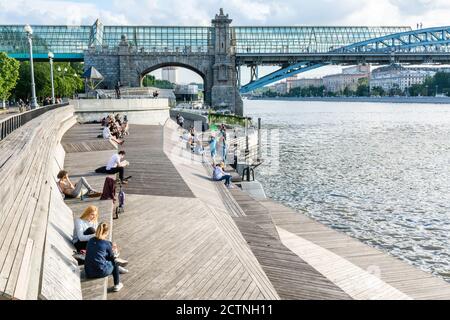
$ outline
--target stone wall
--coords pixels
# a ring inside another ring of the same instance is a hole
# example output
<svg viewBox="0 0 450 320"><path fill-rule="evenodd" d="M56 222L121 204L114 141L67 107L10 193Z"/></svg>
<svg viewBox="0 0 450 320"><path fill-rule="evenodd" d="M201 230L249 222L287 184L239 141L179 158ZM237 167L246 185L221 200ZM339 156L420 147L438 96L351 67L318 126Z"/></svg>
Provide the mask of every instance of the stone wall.
<svg viewBox="0 0 450 320"><path fill-rule="evenodd" d="M112 113L118 113L122 115L127 115L130 124L153 125L163 125L169 117L169 103L168 99L101 99L97 100L93 99L88 99L84 100L73 100L69 103L75 107L75 113L77 116L79 122L84 123L98 121Z"/></svg>

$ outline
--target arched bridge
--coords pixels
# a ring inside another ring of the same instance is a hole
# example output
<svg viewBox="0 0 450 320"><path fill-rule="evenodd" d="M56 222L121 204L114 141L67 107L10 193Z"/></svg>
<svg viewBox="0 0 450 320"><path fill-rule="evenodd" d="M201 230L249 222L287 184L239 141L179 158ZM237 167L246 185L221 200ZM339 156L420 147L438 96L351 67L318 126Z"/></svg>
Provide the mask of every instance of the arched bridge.
<svg viewBox="0 0 450 320"><path fill-rule="evenodd" d="M221 11L213 20L211 26L194 27L146 26L105 26L98 20L91 26L33 26L34 59L46 61L48 51L53 51L56 61L85 61L85 67L95 66L106 78L104 85L113 88L117 81L130 86L140 86L142 77L148 72L163 66L182 66L199 74L204 79L205 103L218 108L227 107L239 114L242 110L242 101L239 95L284 78L329 64L356 64L363 63L388 64L392 62L417 64L428 63L450 64L450 27L439 27L415 30L404 26L364 27L329 27L303 26L231 27L232 20ZM0 25L0 50L20 60L28 59L28 41L21 25ZM280 69L264 77L258 78L258 66L279 66ZM241 86L241 70L243 66L251 68L251 83Z"/></svg>

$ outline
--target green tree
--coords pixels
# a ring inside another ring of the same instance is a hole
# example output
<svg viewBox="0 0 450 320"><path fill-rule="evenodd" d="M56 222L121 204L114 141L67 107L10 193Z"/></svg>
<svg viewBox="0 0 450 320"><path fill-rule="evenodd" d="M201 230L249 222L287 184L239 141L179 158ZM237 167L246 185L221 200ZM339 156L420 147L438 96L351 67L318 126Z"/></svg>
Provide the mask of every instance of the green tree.
<svg viewBox="0 0 450 320"><path fill-rule="evenodd" d="M174 89L174 84L166 80L160 80L156 79L153 75L148 75L144 77L143 82L143 86L146 87L153 87L161 89Z"/></svg>
<svg viewBox="0 0 450 320"><path fill-rule="evenodd" d="M385 91L382 87L378 86L371 88L371 95L376 96L385 96L386 92Z"/></svg>
<svg viewBox="0 0 450 320"><path fill-rule="evenodd" d="M358 80L358 85L356 91L356 95L359 96L369 96L369 86L368 79L366 78L362 78Z"/></svg>
<svg viewBox="0 0 450 320"><path fill-rule="evenodd" d="M5 108L5 100L9 98L13 89L16 85L19 78L19 71L20 63L16 60L7 56L7 54L3 52L0 52L0 99L2 103L2 108Z"/></svg>
<svg viewBox="0 0 450 320"><path fill-rule="evenodd" d="M74 68L70 63L54 63L54 77L55 95L62 97L72 97L75 93L83 91L83 82L80 76L83 69L78 66ZM49 62L39 62L34 64L36 94L39 100L51 96L51 89L50 66ZM17 98L21 98L25 100L30 98L31 92L31 76L30 63L28 62L21 63L19 71L20 75L20 80L15 88L14 93Z"/></svg>

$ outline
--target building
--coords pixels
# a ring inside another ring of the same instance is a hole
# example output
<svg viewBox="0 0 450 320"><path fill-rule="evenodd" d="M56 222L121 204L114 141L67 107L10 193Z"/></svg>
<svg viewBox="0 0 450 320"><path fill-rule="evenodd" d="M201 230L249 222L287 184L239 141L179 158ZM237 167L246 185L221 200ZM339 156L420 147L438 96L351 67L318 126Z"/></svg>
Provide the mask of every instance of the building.
<svg viewBox="0 0 450 320"><path fill-rule="evenodd" d="M172 83L177 83L177 68L175 67L164 67L166 68L162 68L162 80L164 80L168 81Z"/></svg>
<svg viewBox="0 0 450 320"><path fill-rule="evenodd" d="M323 84L327 92L340 93L347 89L352 91L356 91L359 83L359 79L368 79L370 75L370 65L359 65L343 69L341 74L330 75L323 77Z"/></svg>
<svg viewBox="0 0 450 320"><path fill-rule="evenodd" d="M438 70L431 68L407 68L402 66L398 64L393 64L388 66L378 68L373 71L371 77L370 82L370 86L371 90L375 87L381 87L383 90L388 91L392 89L397 88L403 91L415 84L423 84L426 79L435 75Z"/></svg>
<svg viewBox="0 0 450 320"><path fill-rule="evenodd" d="M323 79L319 78L310 78L298 79L296 78L292 80L287 80L287 91L289 92L294 88L307 88L311 86L315 87L319 87L323 85Z"/></svg>
<svg viewBox="0 0 450 320"><path fill-rule="evenodd" d="M177 100L182 101L197 101L198 99L199 90L197 85L176 85L174 92L175 95Z"/></svg>
<svg viewBox="0 0 450 320"><path fill-rule="evenodd" d="M275 92L280 95L283 95L287 93L288 91L288 87L286 82L279 82L274 85Z"/></svg>

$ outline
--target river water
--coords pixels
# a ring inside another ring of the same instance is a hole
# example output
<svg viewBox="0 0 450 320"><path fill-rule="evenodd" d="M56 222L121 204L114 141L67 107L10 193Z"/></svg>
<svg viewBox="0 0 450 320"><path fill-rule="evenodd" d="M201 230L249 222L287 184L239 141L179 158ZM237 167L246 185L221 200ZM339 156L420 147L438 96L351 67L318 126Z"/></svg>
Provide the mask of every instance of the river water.
<svg viewBox="0 0 450 320"><path fill-rule="evenodd" d="M329 102L265 101L245 100L245 113L255 118L262 117L263 128L272 132L272 150L278 149L273 144L279 131L279 163L275 152L269 152L266 164L257 169L257 177L262 183L267 194L271 198L306 214L327 225L443 278L450 282L450 105Z"/></svg>

